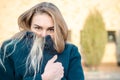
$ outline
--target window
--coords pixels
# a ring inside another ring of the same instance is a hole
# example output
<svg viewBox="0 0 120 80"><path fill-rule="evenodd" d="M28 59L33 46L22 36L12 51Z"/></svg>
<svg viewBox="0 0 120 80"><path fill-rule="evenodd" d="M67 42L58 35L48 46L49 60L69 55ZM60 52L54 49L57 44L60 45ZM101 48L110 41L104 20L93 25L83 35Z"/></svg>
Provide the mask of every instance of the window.
<svg viewBox="0 0 120 80"><path fill-rule="evenodd" d="M108 42L116 42L115 31L108 31Z"/></svg>

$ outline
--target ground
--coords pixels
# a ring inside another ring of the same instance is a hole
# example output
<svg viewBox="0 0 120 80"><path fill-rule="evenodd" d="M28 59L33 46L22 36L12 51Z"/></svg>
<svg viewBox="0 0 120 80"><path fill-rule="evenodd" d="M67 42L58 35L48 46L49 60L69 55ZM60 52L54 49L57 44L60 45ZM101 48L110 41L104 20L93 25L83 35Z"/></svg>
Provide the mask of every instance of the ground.
<svg viewBox="0 0 120 80"><path fill-rule="evenodd" d="M96 69L89 69L89 68L84 66L84 68L83 66L85 76L85 80L120 80L120 66L115 65L111 64L112 65L102 65L100 66Z"/></svg>

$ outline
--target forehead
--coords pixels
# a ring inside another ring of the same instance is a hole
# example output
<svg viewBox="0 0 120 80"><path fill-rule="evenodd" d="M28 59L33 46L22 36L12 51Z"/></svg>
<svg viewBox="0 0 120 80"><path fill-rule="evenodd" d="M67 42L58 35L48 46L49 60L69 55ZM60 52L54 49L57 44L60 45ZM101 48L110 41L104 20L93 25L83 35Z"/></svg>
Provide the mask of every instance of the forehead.
<svg viewBox="0 0 120 80"><path fill-rule="evenodd" d="M53 20L51 17L52 16L47 15L49 14L43 13L41 14L35 14L32 19L32 24L36 24L40 26L45 26L50 27L54 25Z"/></svg>

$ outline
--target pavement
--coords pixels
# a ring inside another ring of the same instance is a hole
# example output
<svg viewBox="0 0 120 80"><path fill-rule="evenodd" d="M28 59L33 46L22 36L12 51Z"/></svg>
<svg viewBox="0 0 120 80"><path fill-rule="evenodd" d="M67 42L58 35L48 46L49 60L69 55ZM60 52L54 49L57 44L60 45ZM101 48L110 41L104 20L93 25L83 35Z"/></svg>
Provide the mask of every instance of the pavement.
<svg viewBox="0 0 120 80"><path fill-rule="evenodd" d="M85 80L120 80L120 72L112 72L111 70L111 72L97 71L87 71L89 72L84 72L85 76Z"/></svg>

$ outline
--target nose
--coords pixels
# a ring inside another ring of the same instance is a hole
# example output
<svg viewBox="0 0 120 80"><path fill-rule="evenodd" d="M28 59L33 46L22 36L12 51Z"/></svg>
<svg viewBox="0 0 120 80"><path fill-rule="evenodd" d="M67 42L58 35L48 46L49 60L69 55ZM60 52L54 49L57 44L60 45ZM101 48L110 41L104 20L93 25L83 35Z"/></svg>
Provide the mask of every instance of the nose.
<svg viewBox="0 0 120 80"><path fill-rule="evenodd" d="M47 31L45 30L44 29L41 33L41 37L43 37L47 36Z"/></svg>

